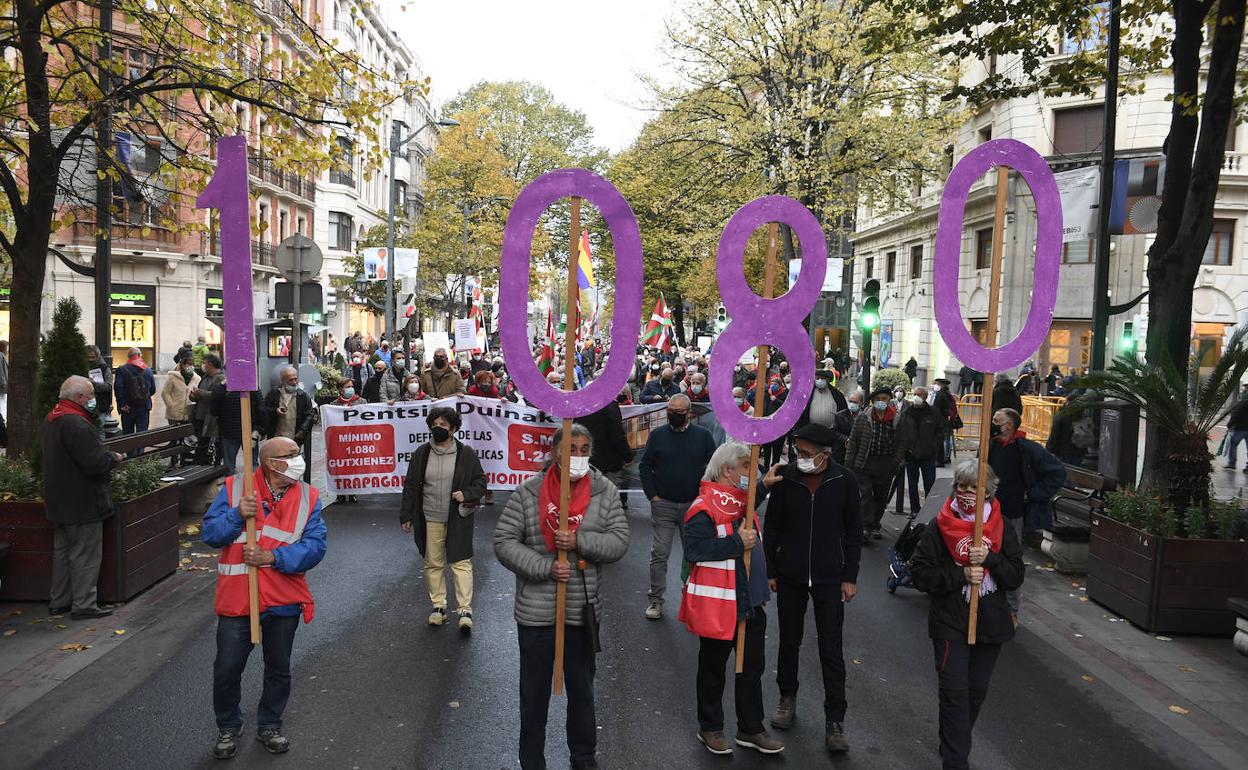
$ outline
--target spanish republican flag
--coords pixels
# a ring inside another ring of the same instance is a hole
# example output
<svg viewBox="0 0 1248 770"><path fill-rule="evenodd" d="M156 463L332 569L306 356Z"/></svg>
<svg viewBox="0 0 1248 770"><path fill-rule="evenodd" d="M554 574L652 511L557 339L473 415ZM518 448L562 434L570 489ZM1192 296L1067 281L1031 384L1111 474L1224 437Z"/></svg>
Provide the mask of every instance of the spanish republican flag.
<svg viewBox="0 0 1248 770"><path fill-rule="evenodd" d="M657 302L651 318L641 338L641 344L650 347L661 347L665 352L670 349L671 342L670 337L670 330L672 323L670 310L666 305L665 300L661 294Z"/></svg>
<svg viewBox="0 0 1248 770"><path fill-rule="evenodd" d="M577 279L579 289L583 291L595 287L595 280L593 272L589 238L587 230L582 230L579 246L578 273Z"/></svg>

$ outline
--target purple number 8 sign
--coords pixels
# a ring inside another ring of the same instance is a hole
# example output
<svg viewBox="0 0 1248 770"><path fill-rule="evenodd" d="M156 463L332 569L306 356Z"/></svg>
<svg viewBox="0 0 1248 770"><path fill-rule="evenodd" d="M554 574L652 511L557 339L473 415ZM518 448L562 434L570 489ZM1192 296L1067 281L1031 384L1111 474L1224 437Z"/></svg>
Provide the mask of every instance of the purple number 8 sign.
<svg viewBox="0 0 1248 770"><path fill-rule="evenodd" d="M725 227L717 252L717 275L722 300L732 320L715 342L713 351L716 362L735 362L750 348L765 344L782 349L788 358L793 386L782 407L769 417L752 418L739 411L732 398L731 366L718 364L711 367L710 395L716 417L730 437L750 444L766 444L786 434L796 422L811 395L814 378L814 352L802 322L818 299L827 265L825 237L817 220L800 202L784 196L768 196L751 201L735 213ZM801 244L803 257L798 278L787 293L773 300L756 296L747 283L743 271L745 249L750 236L756 228L771 221L789 225ZM761 376L755 387L766 387L766 376Z"/></svg>
<svg viewBox="0 0 1248 770"><path fill-rule="evenodd" d="M553 203L561 198L579 196L596 206L610 229L616 260L615 302L612 326L612 349L618 351L632 350L632 341L615 340L616 331L640 329L643 279L642 248L637 220L626 200L609 181L585 169L559 169L543 175L525 187L515 202L505 226L500 274L499 325L502 348L513 380L528 401L556 417L571 418L593 413L612 402L625 385L633 364L630 355L609 355L604 371L583 390L570 392L555 389L545 381L534 362L529 348L527 310L529 295L529 267L533 233L541 214Z"/></svg>
<svg viewBox="0 0 1248 770"><path fill-rule="evenodd" d="M1043 157L1027 145L1013 139L998 139L979 145L958 162L950 174L942 197L934 260L934 307L940 333L952 353L963 363L980 372L1000 372L1021 364L1039 348L1049 331L1057 296L1062 235L1062 216L1060 196L1054 176ZM997 166L1008 166L1017 170L1031 189L1037 216L1036 256L1031 305L1023 328L1012 341L995 349L985 348L975 340L965 326L958 295L958 283L964 210L970 187L988 171Z"/></svg>

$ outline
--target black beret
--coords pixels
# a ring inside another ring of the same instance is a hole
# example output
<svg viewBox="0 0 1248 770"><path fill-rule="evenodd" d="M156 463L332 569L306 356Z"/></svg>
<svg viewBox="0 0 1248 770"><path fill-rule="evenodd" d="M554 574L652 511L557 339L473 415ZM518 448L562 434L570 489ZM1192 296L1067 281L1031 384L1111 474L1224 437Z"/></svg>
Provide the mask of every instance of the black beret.
<svg viewBox="0 0 1248 770"><path fill-rule="evenodd" d="M893 393L893 389L886 387L875 387L870 394L870 399L874 399L878 395L883 395L891 397Z"/></svg>
<svg viewBox="0 0 1248 770"><path fill-rule="evenodd" d="M837 443L836 434L829 428L820 424L814 423L808 423L795 431L793 435L795 439L801 439L822 447L831 447Z"/></svg>

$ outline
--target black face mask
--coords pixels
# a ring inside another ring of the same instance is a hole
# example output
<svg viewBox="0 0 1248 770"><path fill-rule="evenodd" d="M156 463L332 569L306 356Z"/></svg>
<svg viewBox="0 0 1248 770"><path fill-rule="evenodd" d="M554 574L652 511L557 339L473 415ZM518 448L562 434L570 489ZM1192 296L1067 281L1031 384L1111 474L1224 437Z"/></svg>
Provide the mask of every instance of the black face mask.
<svg viewBox="0 0 1248 770"><path fill-rule="evenodd" d="M627 400L627 396L621 394L616 397L617 403L624 404Z"/></svg>
<svg viewBox="0 0 1248 770"><path fill-rule="evenodd" d="M445 367L447 363L447 358L440 356L434 356L434 366L440 369Z"/></svg>
<svg viewBox="0 0 1248 770"><path fill-rule="evenodd" d="M668 411L667 416L668 422L672 427L677 428L684 426L689 416L685 414Z"/></svg>
<svg viewBox="0 0 1248 770"><path fill-rule="evenodd" d="M445 442L450 436L450 431L446 428L439 426L435 426L431 428L431 434L435 442L440 443Z"/></svg>
<svg viewBox="0 0 1248 770"><path fill-rule="evenodd" d="M1001 426L995 423L992 423L990 429L990 436L995 437L999 436L1002 431Z"/></svg>

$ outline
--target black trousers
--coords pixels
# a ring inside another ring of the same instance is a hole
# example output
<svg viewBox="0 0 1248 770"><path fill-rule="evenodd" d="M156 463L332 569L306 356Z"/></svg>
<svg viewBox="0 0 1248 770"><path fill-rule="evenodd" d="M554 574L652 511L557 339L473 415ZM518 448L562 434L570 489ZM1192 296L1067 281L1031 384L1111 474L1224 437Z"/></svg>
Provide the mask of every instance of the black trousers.
<svg viewBox="0 0 1248 770"><path fill-rule="evenodd" d="M865 529L879 529L883 514L890 500L890 491L899 470L891 455L875 455L868 458L866 466L857 473L860 484L860 495L862 516Z"/></svg>
<svg viewBox="0 0 1248 770"><path fill-rule="evenodd" d="M746 621L743 672L735 675L734 692L738 731L751 736L763 732L763 707L761 679L765 668L765 645L767 621L763 606L754 607L754 616ZM736 648L735 633L733 640L726 640L700 637L696 685L698 725L702 731L722 731L724 727L723 694L726 683L726 667Z"/></svg>
<svg viewBox="0 0 1248 770"><path fill-rule="evenodd" d="M939 689L939 727L940 749L943 766L946 770L966 770L969 766L969 756L972 746L972 731L980 709L986 697L989 682L1001 645L980 643L971 646L962 638L955 640L933 640L934 653Z"/></svg>
<svg viewBox="0 0 1248 770"><path fill-rule="evenodd" d="M829 722L843 722L846 711L846 672L843 655L842 634L844 610L839 583L813 586L780 582L777 587L777 605L780 635L777 668L777 682L781 696L796 696L798 689L799 655L804 633L806 611L808 598L813 600L818 646L823 678L825 719Z"/></svg>
<svg viewBox="0 0 1248 770"><path fill-rule="evenodd" d="M554 664L555 626L533 627L520 625L518 629L520 656L520 699L521 721L519 759L523 770L542 770L546 767L544 748ZM595 662L591 636L584 627L565 625L564 680L567 697L567 739L571 761L576 762L595 758L597 734L593 689Z"/></svg>

